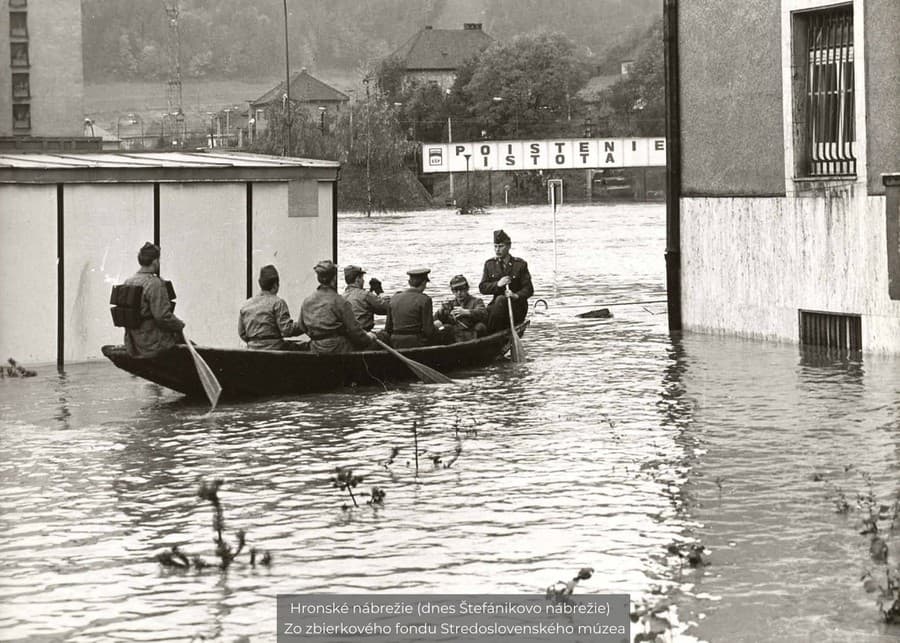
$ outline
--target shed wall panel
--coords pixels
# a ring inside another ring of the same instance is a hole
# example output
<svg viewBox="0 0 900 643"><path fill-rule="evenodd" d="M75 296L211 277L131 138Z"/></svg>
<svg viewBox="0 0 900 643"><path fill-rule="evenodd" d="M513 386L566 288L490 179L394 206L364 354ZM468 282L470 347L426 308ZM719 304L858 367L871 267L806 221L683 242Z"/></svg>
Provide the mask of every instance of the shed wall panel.
<svg viewBox="0 0 900 643"><path fill-rule="evenodd" d="M280 296L287 302L293 318L297 319L301 301L314 290L317 284L312 268L322 258L330 257L330 252L324 253L325 240L317 240L318 219L314 217L290 217L288 205L289 199L289 188L287 183L257 184L253 187L253 292L259 291L256 279L262 265L274 264L280 273Z"/></svg>
<svg viewBox="0 0 900 643"><path fill-rule="evenodd" d="M113 326L109 310L110 287L123 282L138 270L137 253L144 242L153 240L153 186L149 184L89 185L65 185L65 298L64 302L65 336L65 361L79 361L102 358L100 347L104 344L120 344L123 340L124 330Z"/></svg>
<svg viewBox="0 0 900 643"><path fill-rule="evenodd" d="M744 3L719 0L695 0L679 4L679 54L680 58L682 155L682 190L685 195L768 195L784 193L784 165L780 37L781 32L779 2Z"/></svg>
<svg viewBox="0 0 900 643"><path fill-rule="evenodd" d="M242 183L164 184L160 186L160 221L161 277L173 281L177 297L176 315L186 322L185 335L199 344L238 348L241 344L237 334L237 315L245 298L246 264L246 185Z"/></svg>
<svg viewBox="0 0 900 643"><path fill-rule="evenodd" d="M0 356L4 360L11 357L26 364L55 361L57 356L57 212L56 185L40 186L0 186L0 282L2 286L4 306L0 306Z"/></svg>

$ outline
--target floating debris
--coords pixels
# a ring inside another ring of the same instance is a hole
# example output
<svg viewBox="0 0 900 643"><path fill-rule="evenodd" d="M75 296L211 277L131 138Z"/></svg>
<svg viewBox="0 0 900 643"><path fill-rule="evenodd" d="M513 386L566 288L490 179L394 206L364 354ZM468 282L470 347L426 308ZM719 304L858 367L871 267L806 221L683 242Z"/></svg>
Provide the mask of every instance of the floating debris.
<svg viewBox="0 0 900 643"><path fill-rule="evenodd" d="M7 377L12 378L24 378L36 376L36 371L24 368L13 358L8 358L8 362L9 366L4 367L0 367L0 379Z"/></svg>

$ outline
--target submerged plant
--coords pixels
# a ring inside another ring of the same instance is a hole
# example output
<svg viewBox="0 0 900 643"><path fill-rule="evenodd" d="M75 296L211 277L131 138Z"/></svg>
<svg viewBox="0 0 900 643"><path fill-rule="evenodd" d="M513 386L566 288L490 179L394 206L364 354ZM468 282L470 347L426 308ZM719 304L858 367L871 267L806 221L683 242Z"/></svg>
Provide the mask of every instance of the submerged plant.
<svg viewBox="0 0 900 643"><path fill-rule="evenodd" d="M377 487L372 487L370 494L370 498L366 503L370 505L374 505L383 506L384 496L385 498L385 492L381 488Z"/></svg>
<svg viewBox="0 0 900 643"><path fill-rule="evenodd" d="M212 482L201 481L196 494L201 499L210 502L213 508L213 519L214 541L219 562L218 569L226 570L243 549L246 543L246 535L243 528L236 533L236 546L232 547L224 538L225 525L224 514L218 492L223 483L223 479L217 479ZM178 569L188 569L192 567L198 571L213 566L197 554L189 558L177 545L173 545L169 550L156 554L155 558L161 565ZM271 560L271 555L266 551L261 564L268 565ZM251 551L251 566L255 566L255 554L257 550L254 547Z"/></svg>
<svg viewBox="0 0 900 643"><path fill-rule="evenodd" d="M353 493L352 489L358 485L363 479L363 477L353 475L352 469L348 467L336 467L335 474L331 479L333 487L338 489L347 491L355 507L359 506Z"/></svg>

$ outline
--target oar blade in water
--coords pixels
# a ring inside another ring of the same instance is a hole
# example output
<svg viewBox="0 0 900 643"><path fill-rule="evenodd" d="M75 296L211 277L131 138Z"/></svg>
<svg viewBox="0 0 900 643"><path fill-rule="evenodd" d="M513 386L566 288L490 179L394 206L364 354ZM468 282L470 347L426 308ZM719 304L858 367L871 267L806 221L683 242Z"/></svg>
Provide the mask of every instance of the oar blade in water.
<svg viewBox="0 0 900 643"><path fill-rule="evenodd" d="M406 357L382 341L376 339L375 341L383 348L405 363L410 370L423 382L428 383L451 384L456 384L456 382L450 378L434 369L414 360Z"/></svg>
<svg viewBox="0 0 900 643"><path fill-rule="evenodd" d="M219 398L222 391L222 387L209 366L196 350L189 340L185 337L186 344L192 356L199 378L211 405L211 410L215 409Z"/></svg>

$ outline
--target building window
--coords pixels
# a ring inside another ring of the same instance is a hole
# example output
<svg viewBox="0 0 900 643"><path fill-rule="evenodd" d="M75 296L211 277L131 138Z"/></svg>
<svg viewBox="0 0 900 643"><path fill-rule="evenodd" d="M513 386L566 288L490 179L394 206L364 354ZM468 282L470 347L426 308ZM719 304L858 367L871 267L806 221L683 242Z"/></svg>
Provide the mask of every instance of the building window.
<svg viewBox="0 0 900 643"><path fill-rule="evenodd" d="M14 73L12 76L12 92L13 98L18 100L30 98L30 90L29 75L26 73Z"/></svg>
<svg viewBox="0 0 900 643"><path fill-rule="evenodd" d="M797 175L806 177L856 176L855 138L855 117L853 15L852 4L826 9L795 14L794 33L795 38L794 65L796 76L795 95L803 99L795 103L796 140L800 143L797 150Z"/></svg>
<svg viewBox="0 0 900 643"><path fill-rule="evenodd" d="M30 105L26 104L13 104L13 128L16 130L26 130L31 128L30 111Z"/></svg>
<svg viewBox="0 0 900 643"><path fill-rule="evenodd" d="M24 12L10 12L10 36L14 38L27 38L28 34L27 25L27 14Z"/></svg>
<svg viewBox="0 0 900 643"><path fill-rule="evenodd" d="M9 5L10 9L14 9L23 8L27 7L27 0L9 0Z"/></svg>
<svg viewBox="0 0 900 643"><path fill-rule="evenodd" d="M29 63L28 52L28 47L27 43L10 43L11 51L11 67L28 67Z"/></svg>

